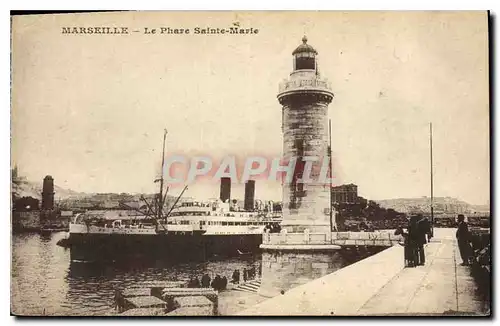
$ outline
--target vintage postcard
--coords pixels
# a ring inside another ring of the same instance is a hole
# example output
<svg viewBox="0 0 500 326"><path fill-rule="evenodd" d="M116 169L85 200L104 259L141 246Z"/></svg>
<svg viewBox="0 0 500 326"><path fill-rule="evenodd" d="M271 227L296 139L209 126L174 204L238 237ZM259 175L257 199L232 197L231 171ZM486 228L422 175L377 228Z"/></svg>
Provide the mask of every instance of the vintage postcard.
<svg viewBox="0 0 500 326"><path fill-rule="evenodd" d="M11 16L11 141L12 209L11 314L17 316L432 316L491 316L489 72L488 11L367 12L298 12L158 12L19 14Z"/></svg>

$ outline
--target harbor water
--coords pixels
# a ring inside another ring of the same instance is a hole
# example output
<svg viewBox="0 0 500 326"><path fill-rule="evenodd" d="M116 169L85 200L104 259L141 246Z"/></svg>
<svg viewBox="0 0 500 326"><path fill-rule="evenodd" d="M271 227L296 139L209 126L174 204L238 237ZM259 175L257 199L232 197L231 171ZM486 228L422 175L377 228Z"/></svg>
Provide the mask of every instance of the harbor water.
<svg viewBox="0 0 500 326"><path fill-rule="evenodd" d="M46 235L31 233L16 234L12 236L12 269L11 292L11 312L17 315L77 315L94 316L115 314L113 305L115 290L137 286L144 282L153 281L178 281L209 274L212 279L215 275L226 276L230 281L234 269L254 268L258 276L262 276L261 294L268 297L336 271L373 253L348 253L340 251L310 254L298 253L271 253L267 252L224 259L215 259L204 262L174 263L166 261L142 261L134 259L118 262L95 263L70 260L70 251L57 245L58 241L66 237L65 231Z"/></svg>
<svg viewBox="0 0 500 326"><path fill-rule="evenodd" d="M212 278L217 274L231 278L232 272L236 269L250 268L255 267L258 272L261 267L261 255L253 255L221 260L175 264L161 261L151 262L139 262L135 260L131 260L125 263L94 263L70 262L70 250L57 246L57 242L66 236L65 231L48 235L42 235L35 233L16 234L12 236L12 269L11 292L11 312L17 315L105 315L114 313L113 305L115 289L133 286L146 281L160 281L188 279L193 276L200 277L207 272Z"/></svg>

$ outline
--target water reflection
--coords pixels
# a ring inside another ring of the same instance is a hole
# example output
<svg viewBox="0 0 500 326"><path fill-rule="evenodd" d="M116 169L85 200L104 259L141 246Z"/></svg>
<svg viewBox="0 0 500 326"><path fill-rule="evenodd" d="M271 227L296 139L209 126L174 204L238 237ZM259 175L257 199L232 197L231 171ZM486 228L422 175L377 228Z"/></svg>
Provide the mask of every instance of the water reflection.
<svg viewBox="0 0 500 326"><path fill-rule="evenodd" d="M22 234L24 235L14 236L12 240L13 249L12 252L12 272L11 291L12 311L21 314L35 314L39 315L56 313L54 307L60 305L64 300L64 296L68 288L64 281L66 270L63 265L67 264L69 256L69 252L62 248L56 246L56 242L65 234L57 234L45 236L41 236L37 234Z"/></svg>

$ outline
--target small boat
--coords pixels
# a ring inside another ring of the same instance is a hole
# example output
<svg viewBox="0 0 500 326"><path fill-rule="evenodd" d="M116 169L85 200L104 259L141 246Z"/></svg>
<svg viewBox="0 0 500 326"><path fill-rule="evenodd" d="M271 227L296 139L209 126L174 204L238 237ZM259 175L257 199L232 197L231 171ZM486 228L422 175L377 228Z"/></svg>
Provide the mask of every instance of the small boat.
<svg viewBox="0 0 500 326"><path fill-rule="evenodd" d="M64 248L68 248L70 247L70 243L68 238L62 238L64 239L60 239L57 243L57 245L62 247Z"/></svg>

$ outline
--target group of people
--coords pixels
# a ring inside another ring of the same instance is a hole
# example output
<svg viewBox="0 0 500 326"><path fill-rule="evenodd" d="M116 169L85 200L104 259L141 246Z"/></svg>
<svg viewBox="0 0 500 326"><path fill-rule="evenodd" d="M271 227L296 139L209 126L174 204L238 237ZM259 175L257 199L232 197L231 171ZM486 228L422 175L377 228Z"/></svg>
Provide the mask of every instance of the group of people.
<svg viewBox="0 0 500 326"><path fill-rule="evenodd" d="M424 246L432 237L431 225L428 219L419 214L410 217L406 233L400 226L395 233L397 235L402 235L404 239L404 258L406 267L414 267L425 264L425 253Z"/></svg>
<svg viewBox="0 0 500 326"><path fill-rule="evenodd" d="M267 223L264 228L264 232L275 233L280 233L281 229L281 227L279 223Z"/></svg>
<svg viewBox="0 0 500 326"><path fill-rule="evenodd" d="M218 274L212 279L209 274L205 274L201 277L201 281L198 277L192 277L189 281L187 285L190 288L212 288L217 291L222 291L227 289L228 282L228 278L225 276L222 277ZM244 268L241 273L239 269L234 270L231 282L234 284L239 284L241 276L244 282L251 279L254 279L256 275L256 271L255 267L253 267L249 269Z"/></svg>
<svg viewBox="0 0 500 326"><path fill-rule="evenodd" d="M394 234L403 236L405 249L404 253L405 265L407 267L413 267L425 264L425 253L424 246L432 237L432 231L430 221L421 215L415 215L410 217L408 227L408 231L406 233L400 226ZM456 236L462 261L461 265L466 266L470 264L471 257L473 256L473 250L471 246L471 236L464 215L459 214L457 218L458 225L457 226Z"/></svg>
<svg viewBox="0 0 500 326"><path fill-rule="evenodd" d="M242 273L243 282L246 282L247 280L254 279L256 275L256 271L255 267L253 267L249 269L244 268ZM232 283L235 284L239 284L240 282L240 271L241 270L237 269L233 272L232 279Z"/></svg>
<svg viewBox="0 0 500 326"><path fill-rule="evenodd" d="M187 285L188 288L208 288L210 287L214 289L214 290L221 291L226 289L228 281L226 277L221 277L217 274L212 281L211 277L207 274L205 274L201 277L201 281L196 277L190 279Z"/></svg>

